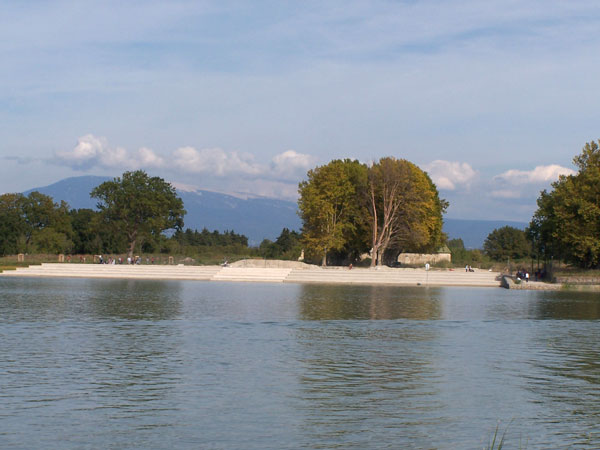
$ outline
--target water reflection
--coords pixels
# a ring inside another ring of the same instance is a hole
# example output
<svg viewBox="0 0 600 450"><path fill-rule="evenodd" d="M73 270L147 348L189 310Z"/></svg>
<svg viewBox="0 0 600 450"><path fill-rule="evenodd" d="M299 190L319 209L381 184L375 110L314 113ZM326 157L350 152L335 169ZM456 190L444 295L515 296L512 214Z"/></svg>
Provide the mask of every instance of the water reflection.
<svg viewBox="0 0 600 450"><path fill-rule="evenodd" d="M0 320L21 320L44 321L112 319L147 320L165 320L180 317L182 301L180 295L181 283L169 282L134 280L32 279L22 279L0 279L0 313L5 309L8 314L0 314Z"/></svg>
<svg viewBox="0 0 600 450"><path fill-rule="evenodd" d="M559 292L548 292L544 293L538 292L533 293L532 312L535 317L541 319L558 319L581 320L596 320L600 319L600 292L578 292L563 291Z"/></svg>
<svg viewBox="0 0 600 450"><path fill-rule="evenodd" d="M439 299L439 290L434 289L376 286L303 285L302 284L299 297L299 309L300 317L305 320L351 320L366 319L375 320L382 319L391 320L400 319L435 320L441 318L441 305Z"/></svg>
<svg viewBox="0 0 600 450"><path fill-rule="evenodd" d="M441 309L436 290L365 286L319 286L307 285L302 287L299 299L299 317L308 322L294 330L300 364L298 408L304 418L301 432L308 442L318 442L318 447L369 448L378 435L386 435L397 447L403 443L418 447L432 447L432 438L427 430L448 421L440 415L444 405L438 384L440 376L435 364L440 338L439 330L414 320L440 319ZM367 321L363 319L383 319L396 321Z"/></svg>
<svg viewBox="0 0 600 450"><path fill-rule="evenodd" d="M434 330L411 326L360 326L356 324L325 323L298 329L296 335L302 351L302 374L299 378L301 404L299 408L304 417L303 432L311 442L318 442L322 447L340 446L344 448L367 448L372 445L372 439L379 434L387 434L398 445L411 442L415 447L430 442L426 429L444 421L439 412L444 409L436 382L438 376L434 363L437 334Z"/></svg>
<svg viewBox="0 0 600 450"><path fill-rule="evenodd" d="M0 279L0 397L0 440L6 447L25 448L243 448L484 448L499 419L504 425L515 419L509 430L510 445L516 448L521 437L529 448L599 448L597 426L600 415L600 333L597 296L580 293L515 292L500 289L418 288L105 280L30 280Z"/></svg>
<svg viewBox="0 0 600 450"><path fill-rule="evenodd" d="M99 283L92 279L87 285L83 286L84 291L89 300L86 304L90 308L88 312L94 317L103 318L138 320L165 320L179 317L181 313L182 302L180 294L181 290L181 283L175 282L128 280L103 280Z"/></svg>

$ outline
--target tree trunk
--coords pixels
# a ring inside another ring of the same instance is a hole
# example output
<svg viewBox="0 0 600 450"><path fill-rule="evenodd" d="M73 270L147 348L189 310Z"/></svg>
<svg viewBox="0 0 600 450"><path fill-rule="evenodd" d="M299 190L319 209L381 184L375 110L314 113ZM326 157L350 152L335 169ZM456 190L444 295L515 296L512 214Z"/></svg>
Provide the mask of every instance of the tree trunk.
<svg viewBox="0 0 600 450"><path fill-rule="evenodd" d="M322 265L323 267L327 266L327 253L326 251L323 255L322 260Z"/></svg>
<svg viewBox="0 0 600 450"><path fill-rule="evenodd" d="M129 242L130 240L129 245L128 255L133 261L133 256L135 249L137 238L137 233L138 231L136 226L136 228L129 233L128 232Z"/></svg>
<svg viewBox="0 0 600 450"><path fill-rule="evenodd" d="M135 249L136 242L136 238L134 236L131 240L129 245L128 256L129 257L133 260L133 256Z"/></svg>

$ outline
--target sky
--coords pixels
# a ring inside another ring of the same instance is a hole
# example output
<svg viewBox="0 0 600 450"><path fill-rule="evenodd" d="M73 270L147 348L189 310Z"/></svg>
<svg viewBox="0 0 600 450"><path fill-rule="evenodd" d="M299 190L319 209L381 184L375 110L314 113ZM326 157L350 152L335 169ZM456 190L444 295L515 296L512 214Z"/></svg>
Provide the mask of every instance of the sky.
<svg viewBox="0 0 600 450"><path fill-rule="evenodd" d="M600 138L598 101L600 97L600 3L596 1L513 0L301 1L45 1L25 0L18 2L0 2L0 193L23 191L82 174L118 176L127 170L141 169L168 180L180 189L206 189L296 200L298 184L309 169L338 158L352 158L368 163L389 155L410 160L428 172L450 205L447 218L529 221L536 208L536 197L562 174L574 173L573 158L587 142Z"/></svg>

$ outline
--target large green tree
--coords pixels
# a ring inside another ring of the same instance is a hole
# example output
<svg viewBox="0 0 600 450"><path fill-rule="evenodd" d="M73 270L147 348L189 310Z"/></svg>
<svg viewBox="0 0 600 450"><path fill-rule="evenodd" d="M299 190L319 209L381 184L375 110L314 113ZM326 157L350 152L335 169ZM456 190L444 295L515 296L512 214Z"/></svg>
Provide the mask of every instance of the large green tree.
<svg viewBox="0 0 600 450"><path fill-rule="evenodd" d="M361 219L360 212L362 205L359 197L366 180L366 167L358 162L347 159L345 160L335 160L311 170L307 174L307 179L299 184L299 213L303 222L303 242L308 253L321 256L322 265L327 265L327 256L329 252L342 249L357 230Z"/></svg>
<svg viewBox="0 0 600 450"><path fill-rule="evenodd" d="M487 236L484 245L484 252L492 259L498 261L503 261L508 258L515 259L519 259L528 256L530 252L530 246L526 238L526 234L523 230L509 226L505 226L494 230Z"/></svg>
<svg viewBox="0 0 600 450"><path fill-rule="evenodd" d="M423 251L431 251L440 245L443 239L442 230L442 215L449 204L440 198L436 187L427 174L409 161L392 157L384 157L369 168L367 189L372 248L372 258L371 265L381 265L387 249L396 248L395 254L402 250Z"/></svg>
<svg viewBox="0 0 600 450"><path fill-rule="evenodd" d="M72 232L71 225L68 215L68 206L65 202L55 203L51 197L35 191L26 196L22 194L3 194L0 198L0 253L5 254L20 252L35 252L56 253L69 251L72 245L70 238Z"/></svg>
<svg viewBox="0 0 600 450"><path fill-rule="evenodd" d="M185 213L182 200L178 197L175 189L172 185L161 178L148 176L143 170L127 172L111 181L104 182L91 192L91 197L99 199L98 207L103 216L105 224L114 232L123 232L128 242L128 255L132 257L136 248L145 239L157 239L162 232L169 229L181 229L183 225L183 217Z"/></svg>
<svg viewBox="0 0 600 450"><path fill-rule="evenodd" d="M0 255L15 254L19 252L19 244L21 237L25 235L26 224L23 212L23 194L9 193L0 195Z"/></svg>
<svg viewBox="0 0 600 450"><path fill-rule="evenodd" d="M561 176L558 181L552 184L552 192L543 191L538 200L538 208L529 227L529 235L534 243L534 247L546 257L559 257L585 268L600 268L600 139L599 141L586 143L580 154L574 157L573 162L579 170L575 175Z"/></svg>

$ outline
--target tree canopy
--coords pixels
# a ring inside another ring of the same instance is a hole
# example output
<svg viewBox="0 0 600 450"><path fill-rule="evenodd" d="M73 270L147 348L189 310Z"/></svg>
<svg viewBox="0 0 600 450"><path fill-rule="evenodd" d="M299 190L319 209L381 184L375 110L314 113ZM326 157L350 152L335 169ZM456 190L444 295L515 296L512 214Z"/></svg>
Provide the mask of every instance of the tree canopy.
<svg viewBox="0 0 600 450"><path fill-rule="evenodd" d="M68 251L72 245L70 238L72 233L71 223L67 216L68 206L65 202L55 203L51 197L35 191L27 195L15 193L0 195L0 254L7 254L21 252L57 253L63 251Z"/></svg>
<svg viewBox="0 0 600 450"><path fill-rule="evenodd" d="M484 252L492 259L498 261L503 261L508 258L515 259L519 259L528 256L530 252L530 246L526 238L526 233L522 230L509 226L505 226L494 230L487 236L484 245Z"/></svg>
<svg viewBox="0 0 600 450"><path fill-rule="evenodd" d="M385 252L390 251L397 253L404 250L421 251L433 250L442 243L442 216L448 203L440 199L436 187L427 174L408 161L387 156L370 166L351 160L335 160L326 165L310 170L307 175L307 180L299 184L299 209L303 224L303 242L309 254L319 254L325 266L328 253L346 254L345 259L351 261L372 247L372 264L382 264Z"/></svg>
<svg viewBox="0 0 600 450"><path fill-rule="evenodd" d="M387 157L381 159L369 169L368 184L368 209L370 217L373 255L372 265L382 263L386 250L396 248L395 254L408 250L417 251L432 251L442 243L442 216L448 205L446 201L440 199L437 189L429 176L414 164L406 160Z"/></svg>
<svg viewBox="0 0 600 450"><path fill-rule="evenodd" d="M537 252L546 258L556 256L584 268L596 268L600 266L600 141L586 143L580 154L574 157L573 162L579 170L575 175L562 176L554 183L550 192L543 190L538 200L538 208L529 226L528 234Z"/></svg>
<svg viewBox="0 0 600 450"><path fill-rule="evenodd" d="M123 233L127 239L129 256L133 256L136 247L145 239L157 239L162 232L169 229L182 229L185 212L182 201L177 195L174 187L159 177L150 177L143 171L126 172L112 181L104 182L91 192L91 197L99 199L98 207L102 214L106 226L111 228L113 233Z"/></svg>
<svg viewBox="0 0 600 450"><path fill-rule="evenodd" d="M348 160L334 160L327 164L308 171L307 180L300 183L299 188L299 213L303 222L303 241L309 253L321 256L322 264L326 265L328 252L342 249L356 230L360 205L359 194L366 178L366 168L357 161L353 161Z"/></svg>

